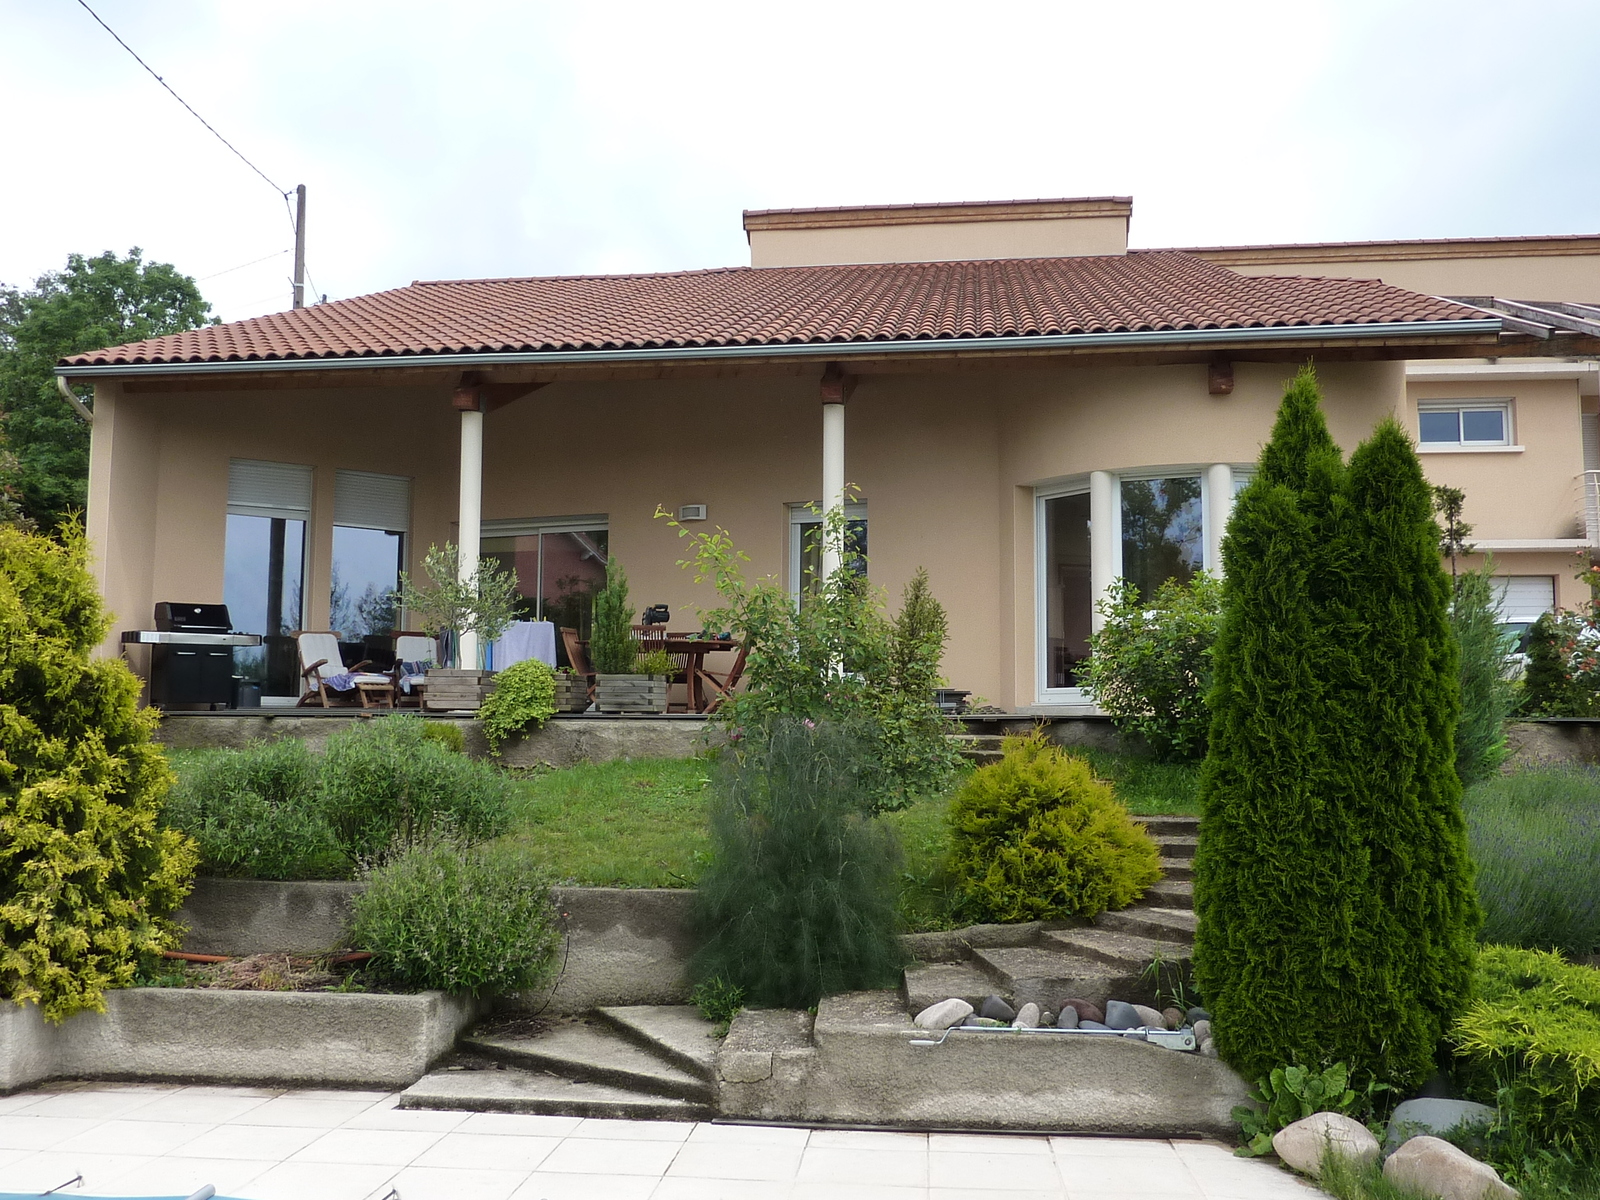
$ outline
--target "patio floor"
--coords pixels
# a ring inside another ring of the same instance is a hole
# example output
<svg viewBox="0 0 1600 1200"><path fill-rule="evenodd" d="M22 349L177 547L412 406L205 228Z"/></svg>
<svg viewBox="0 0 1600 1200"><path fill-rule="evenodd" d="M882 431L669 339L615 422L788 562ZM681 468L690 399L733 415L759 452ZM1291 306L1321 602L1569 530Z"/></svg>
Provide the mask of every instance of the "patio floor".
<svg viewBox="0 0 1600 1200"><path fill-rule="evenodd" d="M379 1200L396 1188L402 1200L1088 1200L1304 1200L1323 1194L1277 1166L1238 1159L1219 1143L1101 1138L910 1133L397 1110L394 1096L379 1092L66 1083L0 1099L0 1191L43 1191L83 1175L83 1184L63 1191L78 1196L185 1196L209 1182L219 1195L254 1200Z"/></svg>

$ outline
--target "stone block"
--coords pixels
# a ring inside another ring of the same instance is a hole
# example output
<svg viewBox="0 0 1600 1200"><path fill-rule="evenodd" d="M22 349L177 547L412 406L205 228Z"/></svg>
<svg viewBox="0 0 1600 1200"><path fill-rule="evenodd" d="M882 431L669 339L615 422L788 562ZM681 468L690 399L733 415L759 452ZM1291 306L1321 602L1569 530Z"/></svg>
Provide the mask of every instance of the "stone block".
<svg viewBox="0 0 1600 1200"><path fill-rule="evenodd" d="M1409 1139L1384 1162L1384 1178L1397 1185L1440 1200L1517 1200L1518 1193L1502 1181L1494 1169L1440 1138L1424 1135Z"/></svg>
<svg viewBox="0 0 1600 1200"><path fill-rule="evenodd" d="M1351 1118L1340 1114L1322 1112L1292 1123L1273 1136L1272 1145L1279 1158L1296 1170L1314 1177L1320 1176L1324 1157L1328 1152L1360 1162L1375 1162L1380 1151L1377 1140L1365 1126Z"/></svg>

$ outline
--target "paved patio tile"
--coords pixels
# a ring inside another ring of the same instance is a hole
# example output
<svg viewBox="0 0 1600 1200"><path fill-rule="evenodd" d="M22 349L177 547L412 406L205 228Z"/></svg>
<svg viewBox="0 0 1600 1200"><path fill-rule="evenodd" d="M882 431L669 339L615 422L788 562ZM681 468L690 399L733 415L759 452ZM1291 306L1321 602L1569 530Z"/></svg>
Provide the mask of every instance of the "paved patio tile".
<svg viewBox="0 0 1600 1200"><path fill-rule="evenodd" d="M691 1141L680 1148L666 1172L668 1178L684 1176L705 1179L782 1182L792 1182L796 1177L804 1150L799 1146L777 1146L770 1144L706 1144Z"/></svg>
<svg viewBox="0 0 1600 1200"><path fill-rule="evenodd" d="M879 1149L869 1143L872 1148L860 1149L808 1146L803 1155L797 1177L798 1182L815 1183L926 1187L928 1183L928 1154L921 1150Z"/></svg>
<svg viewBox="0 0 1600 1200"><path fill-rule="evenodd" d="M522 1170L502 1170L485 1168L433 1167L414 1165L403 1169L380 1186L380 1195L392 1187L398 1190L403 1200L508 1200L527 1178L527 1172Z"/></svg>
<svg viewBox="0 0 1600 1200"><path fill-rule="evenodd" d="M337 1128L326 1133L293 1155L291 1161L314 1163L347 1163L380 1164L398 1167L410 1164L435 1144L443 1135L436 1132L409 1130L382 1130Z"/></svg>
<svg viewBox="0 0 1600 1200"><path fill-rule="evenodd" d="M540 1171L533 1174L513 1195L511 1200L649 1200L658 1182L655 1176L621 1176L574 1173L552 1173Z"/></svg>
<svg viewBox="0 0 1600 1200"><path fill-rule="evenodd" d="M929 1182L931 1186L947 1188L1006 1190L1049 1190L1061 1187L1061 1178L1052 1159L1020 1154L962 1152L956 1153L938 1151L929 1154Z"/></svg>
<svg viewBox="0 0 1600 1200"><path fill-rule="evenodd" d="M397 1172L390 1165L355 1163L321 1163L292 1161L278 1164L237 1190L238 1200L365 1200Z"/></svg>

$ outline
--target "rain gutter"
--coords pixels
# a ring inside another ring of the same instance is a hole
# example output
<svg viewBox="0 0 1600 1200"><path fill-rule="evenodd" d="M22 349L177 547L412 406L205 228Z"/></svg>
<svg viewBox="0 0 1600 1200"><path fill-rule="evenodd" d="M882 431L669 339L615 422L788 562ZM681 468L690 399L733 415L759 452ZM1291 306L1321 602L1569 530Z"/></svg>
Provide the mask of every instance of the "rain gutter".
<svg viewBox="0 0 1600 1200"><path fill-rule="evenodd" d="M56 366L56 375L69 378L124 377L128 376L418 367L554 366L675 361L680 362L762 358L810 358L836 360L864 356L1134 348L1152 346L1250 345L1261 343L1500 334L1504 323L1499 318L1474 320L1259 327L1248 328L845 342L624 349L383 354L344 357Z"/></svg>

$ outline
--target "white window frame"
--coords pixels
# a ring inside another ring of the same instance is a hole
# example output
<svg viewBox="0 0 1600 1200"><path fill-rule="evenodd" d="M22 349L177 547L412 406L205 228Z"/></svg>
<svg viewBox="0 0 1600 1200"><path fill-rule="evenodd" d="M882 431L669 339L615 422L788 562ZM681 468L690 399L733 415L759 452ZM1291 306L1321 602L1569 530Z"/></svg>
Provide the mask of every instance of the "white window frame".
<svg viewBox="0 0 1600 1200"><path fill-rule="evenodd" d="M1417 442L1420 453L1491 451L1513 451L1523 449L1516 444L1514 420L1514 402L1512 398L1450 399L1419 401L1417 405ZM1451 412L1458 414L1458 432L1460 428L1460 414L1472 411L1499 411L1503 417L1503 435L1501 439L1489 441L1477 440L1461 440L1445 442L1422 440L1421 417L1428 413Z"/></svg>
<svg viewBox="0 0 1600 1200"><path fill-rule="evenodd" d="M801 592L801 566L804 530L810 526L821 526L820 502L804 503L792 503L787 506L789 530L788 568L787 573L789 594L798 602ZM863 500L846 502L844 509L845 521L868 521L870 546L870 525L867 502Z"/></svg>
<svg viewBox="0 0 1600 1200"><path fill-rule="evenodd" d="M1047 686L1049 675L1048 585L1047 562L1048 548L1047 525L1047 501L1077 495L1088 495L1090 488L1088 475L1074 477L1057 484L1035 488L1035 618L1036 702L1041 705L1090 705L1094 702L1088 690L1080 687L1054 688ZM1092 542L1094 532L1091 525L1091 562L1093 557ZM1091 581L1091 605L1095 601Z"/></svg>

